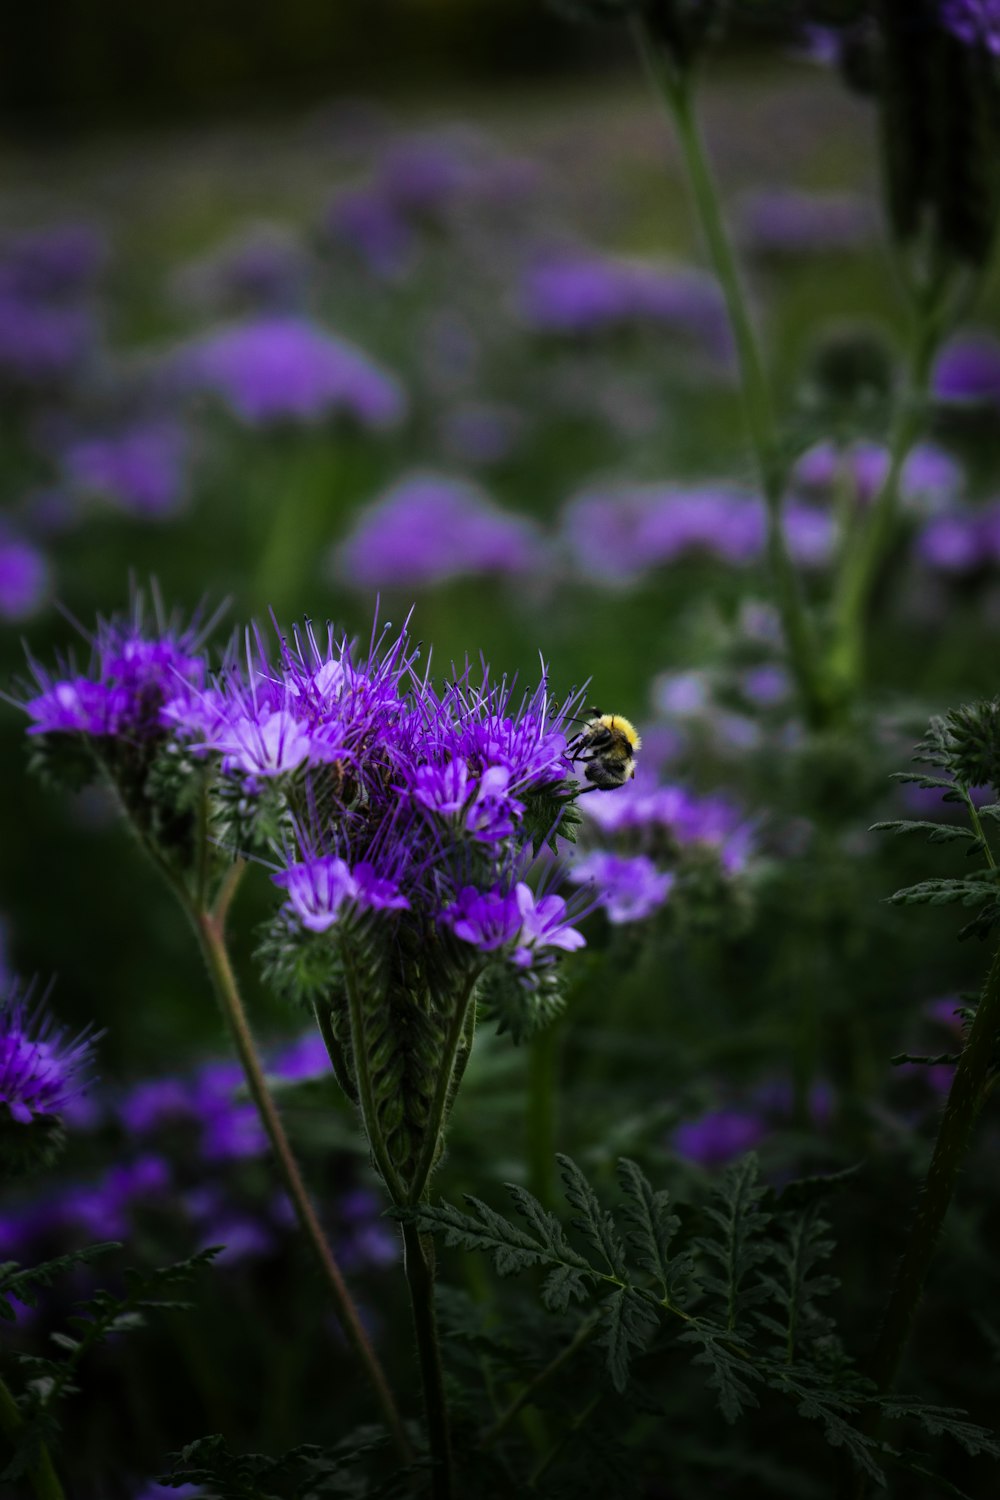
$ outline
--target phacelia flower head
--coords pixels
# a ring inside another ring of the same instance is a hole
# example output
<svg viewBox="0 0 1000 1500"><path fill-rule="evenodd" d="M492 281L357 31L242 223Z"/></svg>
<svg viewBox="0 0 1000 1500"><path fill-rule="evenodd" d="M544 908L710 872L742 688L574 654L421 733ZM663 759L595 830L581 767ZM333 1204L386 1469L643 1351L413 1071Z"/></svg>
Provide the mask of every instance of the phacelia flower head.
<svg viewBox="0 0 1000 1500"><path fill-rule="evenodd" d="M287 315L270 315L222 327L190 345L179 360L179 377L193 388L215 393L245 424L256 427L290 423L313 423L345 416L364 428L380 430L398 425L405 413L406 399L398 381L360 349L304 318Z"/></svg>
<svg viewBox="0 0 1000 1500"><path fill-rule="evenodd" d="M187 494L190 441L184 427L174 419L160 418L142 421L111 432L76 437L66 443L59 457L68 486L81 496L103 500L125 511L151 520L172 515L183 506Z"/></svg>
<svg viewBox="0 0 1000 1500"><path fill-rule="evenodd" d="M53 1022L44 1002L32 1004L30 992L23 996L15 989L0 1001L0 1173L15 1176L44 1161L58 1141L62 1113L90 1083L96 1037L89 1028L72 1038Z"/></svg>
<svg viewBox="0 0 1000 1500"><path fill-rule="evenodd" d="M74 671L68 662L62 672L53 672L31 661L37 689L20 704L32 721L27 734L79 736L110 742L116 740L134 744L162 737L167 727L163 709L182 687L199 688L207 673L201 638L212 622L201 628L197 620L188 627L166 617L157 605L157 619L147 622L140 597L130 618L101 619L91 639L91 659L86 672Z"/></svg>
<svg viewBox="0 0 1000 1500"><path fill-rule="evenodd" d="M571 870L570 879L580 885L595 884L599 904L604 908L611 924L618 925L644 920L662 907L668 898L676 878L674 872L660 870L647 855L622 856L606 850L595 850L576 863Z"/></svg>

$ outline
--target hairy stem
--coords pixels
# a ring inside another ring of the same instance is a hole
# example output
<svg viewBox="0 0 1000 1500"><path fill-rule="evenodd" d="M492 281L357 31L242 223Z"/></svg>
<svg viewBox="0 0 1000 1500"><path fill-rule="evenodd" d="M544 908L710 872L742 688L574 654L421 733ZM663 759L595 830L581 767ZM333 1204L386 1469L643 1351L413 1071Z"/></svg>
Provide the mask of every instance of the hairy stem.
<svg viewBox="0 0 1000 1500"><path fill-rule="evenodd" d="M963 1051L956 1069L911 1231L896 1271L877 1341L866 1371L881 1394L891 1390L915 1320L925 1282L971 1138L977 1115L988 1091L1000 1022L1000 947L994 957ZM867 1488L863 1476L854 1476L849 1493L860 1498ZM868 1428L874 1430L878 1419L875 1411Z"/></svg>
<svg viewBox="0 0 1000 1500"><path fill-rule="evenodd" d="M726 305L739 363L745 419L758 470L767 513L767 554L791 668L809 722L819 725L826 721L829 709L824 683L818 674L813 630L785 538L781 512L785 488L785 468L770 388L729 231L697 117L691 80L663 55L640 18L631 23L641 61L658 97L665 103L675 129L698 219Z"/></svg>
<svg viewBox="0 0 1000 1500"><path fill-rule="evenodd" d="M402 1225L405 1273L409 1289L424 1396L429 1450L433 1464L431 1490L433 1500L452 1500L454 1493L450 1433L434 1298L434 1273L432 1241L420 1234L415 1224L404 1219Z"/></svg>
<svg viewBox="0 0 1000 1500"><path fill-rule="evenodd" d="M246 1080L248 1089L270 1143L280 1175L301 1228L315 1256L333 1299L338 1318L347 1340L364 1365L395 1446L403 1462L409 1462L410 1452L402 1421L387 1380L320 1225L267 1084L230 961L218 905L215 914L192 912L195 928L219 1004L229 1028ZM220 907L224 916L226 902Z"/></svg>
<svg viewBox="0 0 1000 1500"><path fill-rule="evenodd" d="M370 1063L364 1043L364 1021L361 992L352 959L345 943L343 949L345 980L349 1009L355 1081L362 1121L373 1159L391 1199L396 1207L406 1203L407 1197L401 1180L387 1150L378 1122Z"/></svg>
<svg viewBox="0 0 1000 1500"><path fill-rule="evenodd" d="M43 1442L38 1442L35 1460L28 1467L26 1472L37 1500L65 1500L65 1493L55 1470L47 1448ZM0 1376L0 1428L14 1445L25 1429L25 1422L5 1381Z"/></svg>
<svg viewBox="0 0 1000 1500"><path fill-rule="evenodd" d="M329 1010L318 1002L314 1007L314 1013L320 1033L324 1042L337 1082L352 1103L358 1104L358 1095L349 1068L345 1051L336 1036Z"/></svg>

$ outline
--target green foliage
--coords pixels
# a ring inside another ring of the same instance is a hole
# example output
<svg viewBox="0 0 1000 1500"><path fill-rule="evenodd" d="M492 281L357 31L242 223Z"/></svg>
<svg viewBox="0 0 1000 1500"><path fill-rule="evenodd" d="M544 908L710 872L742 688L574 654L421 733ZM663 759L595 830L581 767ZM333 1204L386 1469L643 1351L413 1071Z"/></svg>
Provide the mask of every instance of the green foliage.
<svg viewBox="0 0 1000 1500"><path fill-rule="evenodd" d="M613 1402L625 1397L631 1409L660 1411L664 1397L646 1383L665 1371L672 1349L687 1349L728 1424L769 1399L782 1398L871 1479L884 1483L883 1461L919 1469L922 1459L872 1437L863 1418L876 1402L886 1418L920 1423L930 1435L947 1434L970 1453L991 1455L999 1450L993 1437L958 1412L902 1397L881 1402L842 1349L828 1301L840 1284L827 1268L834 1244L821 1203L855 1174L857 1169L791 1183L781 1195L760 1184L756 1157L752 1154L729 1167L702 1206L678 1209L664 1190L655 1190L635 1161L618 1162L619 1199L609 1208L575 1161L557 1157L570 1216L566 1224L519 1184L506 1184L517 1218L510 1218L469 1194L466 1211L445 1203L405 1211L423 1232L441 1236L447 1246L487 1253L501 1277L542 1271L539 1298L548 1315L566 1316L578 1303L584 1313L566 1353L588 1344L601 1352L600 1365ZM483 1348L488 1336L480 1320L473 1335L465 1313L466 1330ZM597 1394L585 1408L587 1426L604 1398Z"/></svg>
<svg viewBox="0 0 1000 1500"><path fill-rule="evenodd" d="M218 1247L210 1247L184 1260L150 1271L125 1270L125 1292L119 1296L102 1289L78 1304L78 1312L67 1320L70 1332L60 1331L50 1335L59 1353L51 1355L20 1354L15 1361L27 1377L27 1393L19 1401L25 1425L17 1439L12 1457L0 1475L0 1480L14 1480L25 1474L36 1460L42 1444L49 1445L58 1434L61 1401L77 1391L76 1376L87 1355L111 1337L143 1328L148 1312L187 1310L191 1304L176 1297L175 1290L185 1285L218 1254ZM34 1286L47 1284L55 1277L118 1246L108 1243L70 1254L26 1271L3 1266L0 1288L31 1300Z"/></svg>
<svg viewBox="0 0 1000 1500"><path fill-rule="evenodd" d="M381 1428L369 1427L359 1429L328 1450L312 1444L300 1444L274 1457L258 1453L235 1454L220 1433L197 1439L169 1457L172 1472L160 1476L159 1483L171 1489L189 1485L207 1486L214 1500L318 1500L325 1496L338 1496L345 1500L400 1500L415 1493L415 1483L427 1465L421 1459L380 1481L372 1477L372 1464L378 1462L386 1447L385 1435Z"/></svg>
<svg viewBox="0 0 1000 1500"><path fill-rule="evenodd" d="M555 1021L564 1012L566 1003L563 974L558 967L537 975L537 984L527 986L509 964L494 964L485 970L477 984L477 1005L484 1018L494 1023L499 1035L508 1034L515 1045L519 1045Z"/></svg>
<svg viewBox="0 0 1000 1500"><path fill-rule="evenodd" d="M16 1314L7 1299L11 1297L29 1307L37 1306L37 1288L50 1285L64 1273L91 1262L112 1251L122 1248L118 1242L111 1241L91 1245L30 1267L23 1267L12 1261L0 1264L0 1319L16 1322Z"/></svg>

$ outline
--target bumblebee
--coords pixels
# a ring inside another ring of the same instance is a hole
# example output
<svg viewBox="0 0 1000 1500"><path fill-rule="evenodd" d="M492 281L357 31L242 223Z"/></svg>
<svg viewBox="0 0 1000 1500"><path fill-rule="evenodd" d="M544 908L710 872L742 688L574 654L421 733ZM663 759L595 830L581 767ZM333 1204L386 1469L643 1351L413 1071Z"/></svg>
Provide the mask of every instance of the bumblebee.
<svg viewBox="0 0 1000 1500"><path fill-rule="evenodd" d="M595 708L591 710L593 716L569 745L571 759L584 765L584 778L592 784L583 791L606 790L621 787L634 776L636 767L635 754L640 748L641 740L632 723L621 715L604 714Z"/></svg>

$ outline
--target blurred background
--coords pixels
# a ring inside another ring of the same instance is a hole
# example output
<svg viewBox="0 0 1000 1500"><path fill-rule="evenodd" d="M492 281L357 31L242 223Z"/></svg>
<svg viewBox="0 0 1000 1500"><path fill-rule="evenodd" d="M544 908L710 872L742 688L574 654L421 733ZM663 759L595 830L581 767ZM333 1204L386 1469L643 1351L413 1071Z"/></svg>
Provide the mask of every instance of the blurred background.
<svg viewBox="0 0 1000 1500"><path fill-rule="evenodd" d="M993 688L1000 607L1000 355L997 278L935 371L934 427L904 475L905 535L882 584L872 658L874 714L861 744L807 744L792 708L763 569L763 514L745 444L727 318L695 233L673 142L618 31L573 26L536 0L293 0L281 6L180 0L169 8L43 1L10 15L0 72L0 673L15 700L32 657L86 656L94 616L125 608L134 584L187 614L229 600L219 642L251 618L327 620L367 636L373 612L412 626L443 673L468 654L533 681L541 651L557 693L589 680L595 702L631 717L646 733L645 773L724 809L696 835L722 865L651 943L596 914L591 946L615 952L615 995L583 973L555 1066L561 1087L556 1144L603 1164L626 1149L683 1175L759 1144L776 1172L909 1153L948 1079L892 1071L885 1059L905 1046L948 1049L949 998L979 974L981 953L953 949L878 903L911 873L907 852L865 831L904 805L887 775L904 766L928 711ZM308 1312L311 1287L234 1072L189 932L100 793L58 794L28 777L22 715L0 714L0 776L6 790L0 873L3 971L57 978L52 1005L67 1026L101 1026L100 1079L52 1183L0 1202L0 1256L29 1260L89 1237L127 1239L130 1259L151 1262L224 1240L230 1248L198 1315L102 1359L105 1406L79 1403L72 1423L81 1497L144 1494L148 1457L216 1426L248 1444L282 1446L329 1423L331 1331ZM848 516L869 500L887 463L882 442L903 314L881 233L873 107L832 72L822 35L737 27L705 79L705 123L794 449L788 539L811 595L822 601ZM332 1229L381 1338L402 1313L395 1253L352 1123L307 1028L255 984L252 952L271 894L261 871L237 907L233 943L256 1023ZM526 1051L484 1035L469 1070L442 1192L524 1175ZM903 1210L905 1180L872 1211L857 1263L891 1264L879 1233ZM59 1302L17 1322L25 1348L65 1311ZM970 1390L956 1358L946 1394L965 1405ZM263 1371L252 1391L231 1377L247 1360ZM961 1339L943 1308L934 1337ZM727 862L733 830L753 830Z"/></svg>

